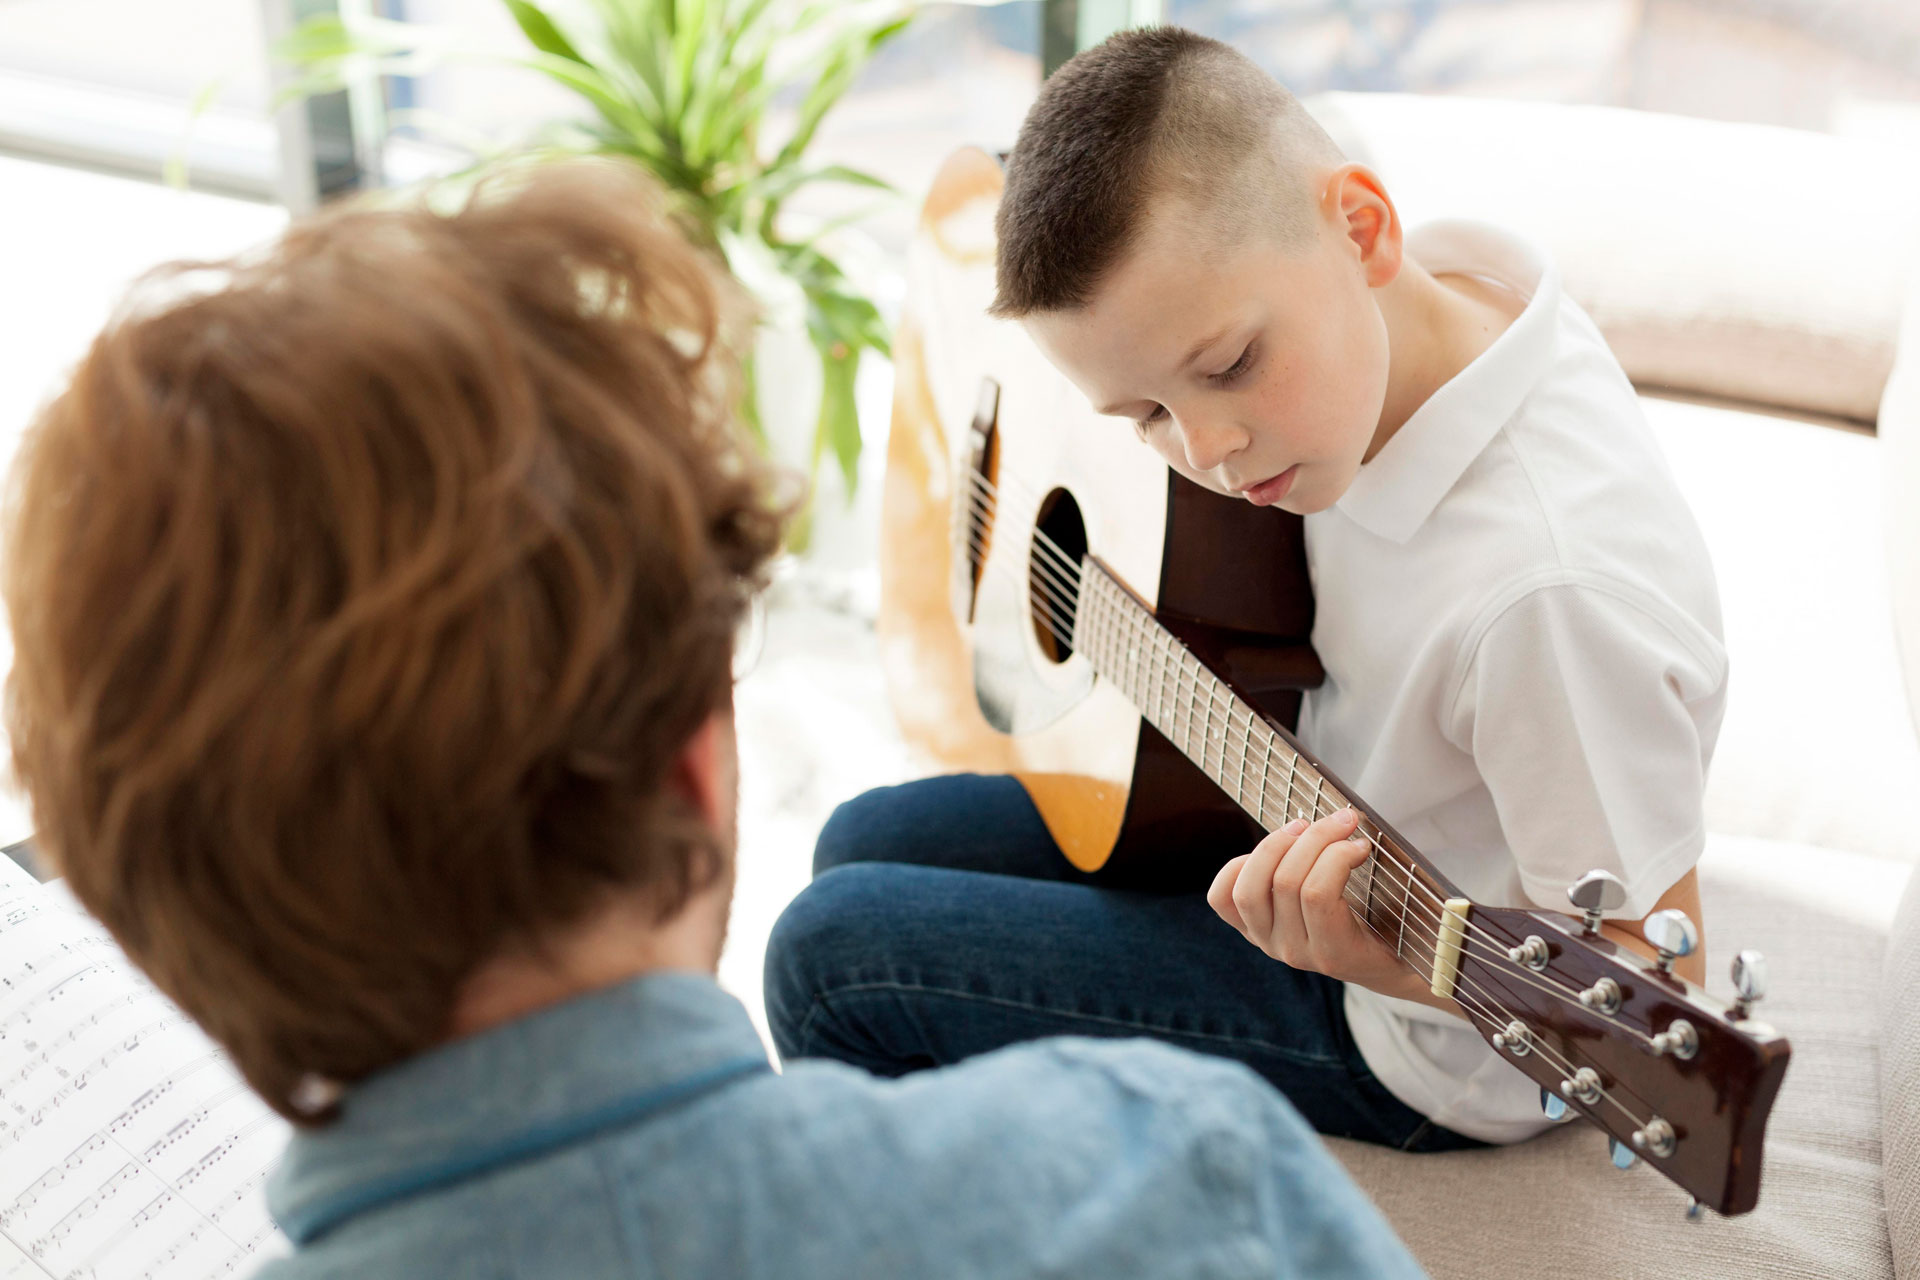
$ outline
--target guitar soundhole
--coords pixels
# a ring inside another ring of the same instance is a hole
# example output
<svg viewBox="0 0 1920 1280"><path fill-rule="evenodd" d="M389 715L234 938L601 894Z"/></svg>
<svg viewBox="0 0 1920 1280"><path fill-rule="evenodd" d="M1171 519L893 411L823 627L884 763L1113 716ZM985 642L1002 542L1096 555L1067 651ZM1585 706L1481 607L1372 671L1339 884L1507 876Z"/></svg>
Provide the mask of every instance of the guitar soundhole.
<svg viewBox="0 0 1920 1280"><path fill-rule="evenodd" d="M1081 563L1088 546L1082 513L1072 494L1064 489L1053 489L1041 503L1030 548L1028 572L1030 611L1040 649L1055 663L1064 663L1072 654L1072 638Z"/></svg>

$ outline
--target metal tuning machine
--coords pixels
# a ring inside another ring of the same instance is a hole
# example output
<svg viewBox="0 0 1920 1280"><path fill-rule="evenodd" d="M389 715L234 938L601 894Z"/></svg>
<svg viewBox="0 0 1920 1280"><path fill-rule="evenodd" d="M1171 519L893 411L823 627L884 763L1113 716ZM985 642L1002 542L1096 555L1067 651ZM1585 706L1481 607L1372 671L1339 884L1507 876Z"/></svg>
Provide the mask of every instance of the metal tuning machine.
<svg viewBox="0 0 1920 1280"><path fill-rule="evenodd" d="M1588 872L1573 883L1567 890L1569 900L1585 914L1585 933L1590 936L1598 934L1603 913L1618 908L1626 900L1626 891L1621 881L1611 873L1597 869Z"/></svg>
<svg viewBox="0 0 1920 1280"><path fill-rule="evenodd" d="M1764 956L1758 951L1742 950L1732 962L1732 981L1738 997L1729 1011L1729 1016L1736 1022L1750 1019L1753 1006L1765 997L1767 990L1767 970Z"/></svg>
<svg viewBox="0 0 1920 1280"><path fill-rule="evenodd" d="M1655 912L1646 918L1643 928L1644 937L1658 952L1657 968L1661 973L1671 976L1674 961L1689 954L1698 948L1699 936L1698 928L1684 912L1672 909Z"/></svg>

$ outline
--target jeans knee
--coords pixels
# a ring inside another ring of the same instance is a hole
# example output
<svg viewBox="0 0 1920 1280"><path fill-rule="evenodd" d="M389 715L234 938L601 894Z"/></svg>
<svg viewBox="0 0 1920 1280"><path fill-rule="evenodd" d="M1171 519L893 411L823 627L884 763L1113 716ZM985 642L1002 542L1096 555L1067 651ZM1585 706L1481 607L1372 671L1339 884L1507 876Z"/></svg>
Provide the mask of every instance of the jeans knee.
<svg viewBox="0 0 1920 1280"><path fill-rule="evenodd" d="M826 873L803 889L778 917L769 935L763 969L763 994L770 1032L783 1059L804 1052L802 1030L816 1002L831 986L830 976L857 962L859 944L862 885L867 868L851 867Z"/></svg>
<svg viewBox="0 0 1920 1280"><path fill-rule="evenodd" d="M885 840L875 841L878 819L884 807L886 787L869 791L841 803L831 813L817 836L812 869L815 876L840 866L872 859L877 851L875 845L885 845Z"/></svg>

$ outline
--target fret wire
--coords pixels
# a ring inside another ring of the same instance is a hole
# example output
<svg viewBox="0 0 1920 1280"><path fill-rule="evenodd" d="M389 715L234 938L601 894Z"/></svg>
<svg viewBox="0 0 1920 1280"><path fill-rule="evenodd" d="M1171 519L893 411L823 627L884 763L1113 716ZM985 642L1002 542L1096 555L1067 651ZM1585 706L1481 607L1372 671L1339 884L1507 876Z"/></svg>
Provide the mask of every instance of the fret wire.
<svg viewBox="0 0 1920 1280"><path fill-rule="evenodd" d="M1183 649L1176 658L1181 680L1187 695L1187 706L1183 729L1186 746L1186 754L1192 758L1192 748L1193 717L1196 701L1191 677L1187 669L1187 655Z"/></svg>
<svg viewBox="0 0 1920 1280"><path fill-rule="evenodd" d="M1080 566L1074 566L1068 562L1068 558L1052 543L1052 539L1048 539L1044 533L1037 532L1037 535L1043 544L1043 551L1050 551L1050 555L1060 561L1061 565L1069 569L1075 578L1079 578L1083 572ZM1467 922L1468 927L1488 939L1488 942L1494 942L1494 950L1498 951L1498 941L1475 924L1470 918ZM1372 844L1383 853L1385 846L1375 839L1371 839L1371 837L1365 837L1365 832L1362 826L1359 832L1365 844ZM1317 779L1317 783L1315 783L1315 796L1317 796L1313 810L1317 815L1317 808L1319 808L1319 794L1321 794L1321 784L1326 779ZM1404 933L1405 921L1405 907L1411 898L1411 894L1407 894L1402 901L1402 933ZM1227 720L1229 720L1229 732L1233 727L1233 714L1231 714L1231 704L1229 704L1229 712L1227 712ZM1288 775L1288 794L1292 789L1292 770ZM1192 716L1192 704L1188 703L1188 725L1190 725L1190 716ZM1432 890L1428 889L1425 885L1421 885L1421 889L1428 894L1432 894ZM1054 574L1054 579L1062 578L1062 574ZM1371 877L1369 877L1369 892L1371 892ZM992 488L991 483L984 487ZM1411 881L1409 881L1409 887L1411 887Z"/></svg>
<svg viewBox="0 0 1920 1280"><path fill-rule="evenodd" d="M1187 686L1189 740L1198 742L1196 762L1204 773L1206 744L1204 722L1200 720L1199 687L1194 671L1190 667L1187 655L1183 653L1180 657L1183 684Z"/></svg>
<svg viewBox="0 0 1920 1280"><path fill-rule="evenodd" d="M1261 772L1261 792L1258 803L1258 820L1263 828L1272 829L1266 815L1266 785L1270 770L1272 748L1275 736L1269 727L1263 747L1263 758ZM1249 733L1248 740L1252 737Z"/></svg>
<svg viewBox="0 0 1920 1280"><path fill-rule="evenodd" d="M1219 741L1221 747L1219 764L1217 768L1216 784L1224 791L1229 791L1225 775L1225 748L1224 739L1218 736L1214 727L1214 713L1217 701L1217 684L1208 674L1203 672L1201 677L1205 682L1207 696L1205 733L1208 743Z"/></svg>
<svg viewBox="0 0 1920 1280"><path fill-rule="evenodd" d="M1243 727L1234 715L1235 701L1229 693L1223 715L1228 725L1222 735L1222 772L1224 773L1225 744L1231 740L1227 736L1237 729L1243 731L1242 752L1244 760L1250 740L1250 728L1254 720L1250 709L1243 714L1247 724ZM1400 942L1397 949L1404 953L1406 907L1413 902L1411 891L1417 885L1422 893L1431 896L1433 892L1409 874L1406 884L1407 892L1403 893L1400 909ZM1472 931L1480 934L1481 938L1466 938L1467 945L1488 949L1488 954L1497 960L1504 955L1504 948L1473 921L1469 920L1468 924ZM1383 853L1387 852L1387 847L1378 836L1369 836L1362 822L1356 832L1364 843ZM1130 616L1123 621L1108 617L1104 619L1104 637L1114 637L1114 626L1117 621L1133 630L1137 625ZM1365 910L1370 913L1373 896L1373 885L1375 880L1373 860L1370 856L1367 866L1369 871L1366 895L1367 901ZM1237 801L1245 808L1245 781L1243 768L1240 781L1235 789ZM1537 982L1527 983L1549 992L1559 998L1571 1002L1565 994L1552 988L1543 986ZM1266 789L1263 784L1261 797L1256 806L1257 813L1264 819L1265 809ZM1316 786L1316 814L1318 805L1324 803L1323 778ZM1277 740L1269 727L1266 747L1270 757L1272 742ZM1163 642L1163 655L1167 637L1163 628L1154 629ZM1117 655L1120 651L1110 643L1104 646L1109 654ZM1289 791L1292 791L1292 780L1297 768L1297 759L1289 775ZM1211 730L1211 714L1212 690L1210 690L1210 700L1208 725ZM1203 667L1202 672L1211 678L1211 672L1205 672Z"/></svg>
<svg viewBox="0 0 1920 1280"><path fill-rule="evenodd" d="M1209 756L1211 745L1211 703L1203 704L1200 699L1204 691L1203 676L1196 665L1190 676L1193 685L1199 744L1199 765L1202 771L1218 784L1219 780L1210 767Z"/></svg>
<svg viewBox="0 0 1920 1280"><path fill-rule="evenodd" d="M1423 894L1431 895L1432 891L1417 878L1412 867L1395 857L1389 857L1389 864L1402 873L1403 878L1398 913L1398 934L1395 946L1396 951L1404 960L1407 935L1407 923L1406 914L1408 906L1415 904L1412 894L1415 887ZM1380 835L1368 835L1364 819L1356 826L1356 833L1361 839L1363 844L1371 847L1367 863L1368 877L1363 917L1371 927L1370 917L1375 879L1375 862L1373 851L1388 853L1388 849ZM1233 717L1235 699L1202 667L1198 672L1207 676L1211 683L1209 690L1209 731L1211 727L1211 706L1216 692L1225 698L1227 706L1223 712L1228 724L1227 733L1239 728L1245 734L1254 722L1250 707L1244 714L1245 726ZM1316 777L1314 805L1310 812L1314 816L1320 816L1318 810L1325 806L1327 793L1323 777ZM1289 791L1291 792L1298 769L1299 755L1293 752L1289 772ZM1266 748L1270 757L1272 747L1279 737L1268 726ZM1504 950L1495 941L1488 954L1495 959L1504 959ZM1137 629L1145 624L1130 613L1125 623L1131 629ZM1244 779L1236 789L1236 799L1245 807L1244 796ZM1260 814L1264 815L1266 787L1262 786L1262 797L1256 806ZM1486 948L1489 944L1478 939L1468 938L1466 944ZM1155 628L1165 644L1172 645L1163 628ZM1563 999L1568 999L1561 993L1542 987ZM1247 739L1243 737L1242 747L1243 757L1247 746ZM1429 922L1430 926L1437 926L1438 919L1437 912L1434 921ZM1490 937L1476 927L1476 931L1493 942ZM1341 804L1347 803L1346 797L1341 796ZM1224 777L1216 780L1224 783ZM1434 910L1423 906L1423 910ZM1224 763L1221 770L1224 775Z"/></svg>
<svg viewBox="0 0 1920 1280"><path fill-rule="evenodd" d="M1142 660L1141 640L1136 633L1137 629L1129 625L1127 632L1125 646L1129 676L1133 690L1131 700L1137 708L1143 698L1145 683L1145 677Z"/></svg>
<svg viewBox="0 0 1920 1280"><path fill-rule="evenodd" d="M1325 816L1319 811L1327 805L1329 794L1339 796L1338 792L1329 792L1325 785L1325 779L1315 772L1313 802L1308 805L1301 804L1295 794L1299 781L1300 757L1297 752L1290 752L1285 807L1296 816L1306 816L1310 819ZM1160 639L1165 651L1175 654L1181 660L1182 672L1190 677L1197 674L1212 678L1212 674L1199 664L1197 659L1171 638L1163 627L1153 626L1154 631ZM1185 690L1189 700L1182 719L1184 741L1190 758L1192 734L1197 708L1193 689L1190 684ZM1246 732L1254 721L1253 713L1250 708L1243 713L1244 725L1234 715L1234 700L1231 694L1226 694L1228 706L1224 713L1228 723L1227 733L1237 731ZM1386 845L1378 838L1367 834L1364 819L1355 829L1363 844L1384 853L1389 853ZM1134 629L1152 625L1150 615L1144 620L1133 615L1143 613L1136 604L1122 624ZM1490 945L1492 954L1504 956L1504 948L1470 920L1469 927L1487 941L1480 945ZM1405 909L1409 899L1403 898L1400 913L1400 932L1403 939L1405 932ZM1416 879L1414 883L1424 895L1433 896L1432 891ZM1202 758L1211 767L1212 758L1207 748L1203 748ZM1268 728L1269 752L1273 742L1278 742L1278 737ZM1194 671L1184 671L1188 661L1193 663ZM1263 796L1259 807L1264 812L1264 794L1266 789L1262 787ZM1103 588L1113 591L1118 590L1103 582ZM1399 865L1397 856L1390 856L1390 860ZM1342 795L1339 800L1343 805L1349 802ZM1223 777L1215 779L1225 788ZM1422 910L1434 910L1423 905ZM1244 795L1244 786L1239 793ZM1128 598L1126 604L1133 604ZM1176 696L1176 714L1178 709Z"/></svg>
<svg viewBox="0 0 1920 1280"><path fill-rule="evenodd" d="M1228 742L1224 726L1218 736L1220 748L1220 759L1219 770L1221 775L1223 790L1226 777ZM1211 729L1213 708L1220 690L1217 680L1208 675L1209 701L1209 725ZM1239 794L1237 787L1233 793L1238 804ZM1223 721L1227 719L1227 714L1223 711L1222 715Z"/></svg>
<svg viewBox="0 0 1920 1280"><path fill-rule="evenodd" d="M1164 728L1168 722L1165 701L1167 690L1165 675L1166 657L1166 640L1164 631L1159 634L1156 646L1155 671L1158 684L1157 692L1153 700L1156 728Z"/></svg>
<svg viewBox="0 0 1920 1280"><path fill-rule="evenodd" d="M1157 637L1155 669L1160 688L1153 702L1158 716L1155 727L1164 729L1169 724L1168 713L1165 703L1167 692L1167 684L1165 674L1169 640L1166 631L1160 630Z"/></svg>
<svg viewBox="0 0 1920 1280"><path fill-rule="evenodd" d="M1182 684L1180 679L1179 656L1179 646L1175 643L1170 645L1167 655L1168 708L1166 722L1166 735L1170 741L1181 745L1184 749L1185 739L1181 706Z"/></svg>
<svg viewBox="0 0 1920 1280"><path fill-rule="evenodd" d="M1102 654L1109 672L1117 684L1121 683L1114 659L1115 618L1113 614L1111 594L1103 582L1090 599L1095 627L1096 646Z"/></svg>
<svg viewBox="0 0 1920 1280"><path fill-rule="evenodd" d="M1387 861L1390 868L1399 872L1402 878L1397 886L1400 892L1399 921L1399 938L1395 948L1403 961L1409 962L1404 950L1407 937L1407 907L1414 904L1413 891L1417 888L1423 894L1433 897L1433 891L1415 877L1415 868L1409 863L1400 861L1397 857L1389 857ZM1504 949L1489 933L1470 920L1466 923L1487 941L1470 937L1463 939L1463 946L1473 946L1487 951L1487 958L1497 962L1506 959ZM1235 699L1229 692L1224 713L1228 726L1223 735L1223 772L1224 768L1225 733L1230 733L1237 729L1249 737L1255 719L1250 707L1243 713L1245 721L1243 726L1234 716ZM1386 940L1373 925L1370 918L1373 895L1375 861L1371 855L1368 860L1369 875L1364 908L1355 912L1370 931ZM1566 993L1523 974L1515 972L1506 976L1547 993L1572 1006L1577 1003ZM1469 975L1463 973L1460 980L1470 985L1486 1000L1510 1020L1512 1015L1500 998L1488 991ZM1364 842L1383 854L1389 851L1381 835L1367 836L1364 821L1356 826L1356 833ZM1107 634L1112 635L1116 625L1135 630L1144 625L1130 615L1123 619L1108 617L1104 619ZM1432 930L1432 940L1437 948L1440 919L1433 907L1422 905L1420 909L1435 913L1424 927ZM1289 804L1300 757L1297 752L1291 753L1288 784ZM1324 803L1325 789L1323 777L1318 777L1315 786L1315 815L1320 804ZM1163 652L1169 652L1175 649L1164 628L1155 627L1155 631L1163 642ZM1270 760L1271 749L1278 738L1270 726L1264 726L1267 730L1266 751ZM1478 1000L1473 1000L1481 1016L1491 1022L1497 1021ZM1351 884L1350 880L1347 889L1343 889L1343 897L1352 909L1356 904L1350 892ZM1632 1113L1608 1094L1606 1099L1631 1118ZM1264 816L1266 787L1263 782L1259 813ZM1622 1028L1644 1039L1650 1039L1645 1034L1621 1024ZM1212 673L1195 661L1198 671L1213 680ZM1191 695L1186 722L1191 726L1193 709ZM1211 726L1211 708L1213 690L1209 690L1209 729ZM1243 738L1242 746L1243 760L1247 749L1247 740ZM1263 767L1263 777L1271 769ZM1244 776L1240 790L1244 795ZM1558 1054L1546 1054L1542 1055L1557 1058ZM1343 796L1342 803L1348 803Z"/></svg>
<svg viewBox="0 0 1920 1280"><path fill-rule="evenodd" d="M1235 792L1236 801L1244 811L1247 807L1246 784L1248 765L1247 756L1251 744L1249 738L1243 734L1237 769L1237 780Z"/></svg>
<svg viewBox="0 0 1920 1280"><path fill-rule="evenodd" d="M1246 807L1245 794L1245 757L1248 743L1243 735L1234 791L1236 802L1244 811ZM1224 774L1226 760L1231 744L1231 737L1233 701L1232 695L1228 694L1226 707L1223 714L1228 726L1222 736L1222 769ZM1213 681L1215 689L1221 688L1216 677Z"/></svg>

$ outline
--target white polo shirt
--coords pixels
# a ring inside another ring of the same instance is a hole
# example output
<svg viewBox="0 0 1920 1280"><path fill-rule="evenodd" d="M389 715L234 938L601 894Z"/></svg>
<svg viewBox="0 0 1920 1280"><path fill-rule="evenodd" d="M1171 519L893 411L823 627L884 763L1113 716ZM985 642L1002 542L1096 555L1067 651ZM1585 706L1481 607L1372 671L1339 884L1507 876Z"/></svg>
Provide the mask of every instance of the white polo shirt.
<svg viewBox="0 0 1920 1280"><path fill-rule="evenodd" d="M1589 317L1562 295L1556 271L1533 246L1487 225L1446 221L1411 234L1409 251L1431 273L1471 273L1506 284L1528 300L1525 309L1487 351L1434 394L1368 464L1336 505L1304 520L1317 608L1312 638L1328 679L1304 699L1301 739L1476 902L1571 911L1564 889L1591 868L1611 870L1628 888L1617 917L1638 918L1696 862L1704 844L1702 789L1724 708L1727 671L1716 583L1705 544L1624 374ZM1345 1007L1357 1045L1380 1082L1408 1105L1453 1130L1493 1142L1514 1142L1545 1128L1537 1087L1455 1016L1348 984Z"/></svg>

